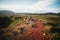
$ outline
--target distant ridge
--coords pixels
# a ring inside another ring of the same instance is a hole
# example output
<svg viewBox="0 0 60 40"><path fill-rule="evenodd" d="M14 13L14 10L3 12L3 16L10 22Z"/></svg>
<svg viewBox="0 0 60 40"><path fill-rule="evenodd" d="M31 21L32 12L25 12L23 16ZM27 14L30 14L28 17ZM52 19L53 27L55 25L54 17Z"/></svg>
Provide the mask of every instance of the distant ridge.
<svg viewBox="0 0 60 40"><path fill-rule="evenodd" d="M5 10L0 10L0 13L15 13L13 11Z"/></svg>
<svg viewBox="0 0 60 40"><path fill-rule="evenodd" d="M4 16L11 15L15 12L7 10L6 10L0 10L0 16Z"/></svg>
<svg viewBox="0 0 60 40"><path fill-rule="evenodd" d="M54 13L50 12L44 13L16 13L12 11L6 10L0 10L0 17L3 16L15 16L26 15L60 15L60 13Z"/></svg>

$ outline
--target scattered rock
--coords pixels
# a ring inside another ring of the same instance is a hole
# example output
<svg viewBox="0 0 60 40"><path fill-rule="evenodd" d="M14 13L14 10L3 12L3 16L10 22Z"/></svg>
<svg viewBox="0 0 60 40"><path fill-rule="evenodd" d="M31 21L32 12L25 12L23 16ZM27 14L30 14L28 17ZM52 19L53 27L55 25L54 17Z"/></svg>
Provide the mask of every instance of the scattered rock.
<svg viewBox="0 0 60 40"><path fill-rule="evenodd" d="M14 31L12 32L13 36L17 36L18 35L18 31Z"/></svg>
<svg viewBox="0 0 60 40"><path fill-rule="evenodd" d="M18 30L24 31L24 28L18 28Z"/></svg>
<svg viewBox="0 0 60 40"><path fill-rule="evenodd" d="M38 28L37 27L35 24L31 26L34 28Z"/></svg>
<svg viewBox="0 0 60 40"><path fill-rule="evenodd" d="M6 30L7 32L11 32L11 30Z"/></svg>
<svg viewBox="0 0 60 40"><path fill-rule="evenodd" d="M28 31L24 29L26 28L18 28L19 31L20 29L20 34L24 34L25 31Z"/></svg>

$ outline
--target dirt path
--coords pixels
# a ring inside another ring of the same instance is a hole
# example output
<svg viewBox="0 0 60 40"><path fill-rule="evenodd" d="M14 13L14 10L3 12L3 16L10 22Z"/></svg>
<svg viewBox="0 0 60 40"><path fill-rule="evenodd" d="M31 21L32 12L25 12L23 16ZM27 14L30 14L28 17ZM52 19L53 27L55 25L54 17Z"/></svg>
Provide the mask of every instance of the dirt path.
<svg viewBox="0 0 60 40"><path fill-rule="evenodd" d="M45 26L42 20L38 21L34 21L34 22L37 27L38 28L35 28L29 31L25 34L25 40L50 40L48 36L46 35L45 30Z"/></svg>

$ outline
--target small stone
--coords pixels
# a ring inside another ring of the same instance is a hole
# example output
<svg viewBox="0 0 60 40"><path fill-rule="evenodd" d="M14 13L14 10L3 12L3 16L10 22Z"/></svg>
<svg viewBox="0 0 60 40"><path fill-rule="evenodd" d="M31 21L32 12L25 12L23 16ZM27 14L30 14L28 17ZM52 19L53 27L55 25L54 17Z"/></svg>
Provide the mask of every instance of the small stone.
<svg viewBox="0 0 60 40"><path fill-rule="evenodd" d="M43 33L44 36L47 34Z"/></svg>
<svg viewBox="0 0 60 40"><path fill-rule="evenodd" d="M37 27L35 24L31 26L34 28L38 28Z"/></svg>
<svg viewBox="0 0 60 40"><path fill-rule="evenodd" d="M13 31L12 34L13 32L13 36L17 36L18 35L18 31Z"/></svg>

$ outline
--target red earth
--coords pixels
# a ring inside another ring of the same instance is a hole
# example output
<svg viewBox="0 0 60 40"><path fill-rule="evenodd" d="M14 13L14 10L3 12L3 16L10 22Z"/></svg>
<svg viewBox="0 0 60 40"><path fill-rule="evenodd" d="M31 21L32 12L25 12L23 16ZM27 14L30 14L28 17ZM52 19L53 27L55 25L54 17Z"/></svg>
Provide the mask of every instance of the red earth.
<svg viewBox="0 0 60 40"><path fill-rule="evenodd" d="M40 21L34 21L34 22L37 27L38 28L35 28L25 33L25 40L50 40L49 36L47 36L44 23L41 19Z"/></svg>

